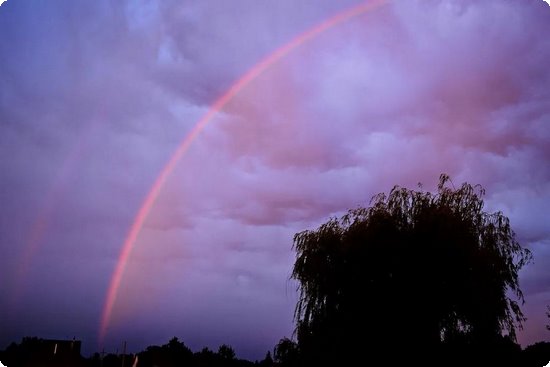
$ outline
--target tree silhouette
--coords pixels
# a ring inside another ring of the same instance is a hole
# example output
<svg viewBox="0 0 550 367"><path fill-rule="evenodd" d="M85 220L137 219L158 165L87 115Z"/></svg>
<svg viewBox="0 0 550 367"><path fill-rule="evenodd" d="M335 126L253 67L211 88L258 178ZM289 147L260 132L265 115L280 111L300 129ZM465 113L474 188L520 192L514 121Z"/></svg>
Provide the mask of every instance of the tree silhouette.
<svg viewBox="0 0 550 367"><path fill-rule="evenodd" d="M219 347L217 355L219 360L219 361L218 365L223 366L234 366L236 362L235 353L235 352L232 347L229 346L225 344L224 344Z"/></svg>
<svg viewBox="0 0 550 367"><path fill-rule="evenodd" d="M268 351L264 359L258 363L259 366L266 367L272 367L274 363L270 351Z"/></svg>
<svg viewBox="0 0 550 367"><path fill-rule="evenodd" d="M547 306L547 310L546 315L549 320L550 320L550 306ZM546 325L546 329L550 331L550 323Z"/></svg>
<svg viewBox="0 0 550 367"><path fill-rule="evenodd" d="M212 350L211 351L208 347L204 347L201 351L194 354L194 357L196 366L214 366L218 363L217 356Z"/></svg>
<svg viewBox="0 0 550 367"><path fill-rule="evenodd" d="M224 344L220 346L218 350L218 355L219 355L221 359L225 360L230 361L235 359L235 353L232 347L229 346L225 344Z"/></svg>
<svg viewBox="0 0 550 367"><path fill-rule="evenodd" d="M297 344L293 341L287 338L282 338L279 342L275 347L274 352L274 356L275 360L279 365L284 366L297 366L299 363L299 353Z"/></svg>
<svg viewBox="0 0 550 367"><path fill-rule="evenodd" d="M436 193L410 190L396 186L388 193L373 197L370 207L351 210L340 219L332 218L315 230L308 230L295 234L293 246L297 253L292 275L299 283L300 297L295 309L296 329L299 346L306 363L343 363L364 358L366 349L369 356L384 355L388 362L398 362L401 357L408 360L429 353L454 351L452 346L474 348L501 343L502 332L515 342L515 327L520 327L524 318L518 303L524 301L518 282L518 272L531 258L530 252L520 246L507 218L501 212L489 213L483 211L483 187L466 183L456 190L449 177L442 174ZM402 349L407 356L386 353L388 349Z"/></svg>
<svg viewBox="0 0 550 367"><path fill-rule="evenodd" d="M179 341L178 337L173 337L168 343L161 346L148 346L145 351L139 353L139 366L149 366L160 365L169 367L172 366L189 365L193 358L193 353L184 343Z"/></svg>

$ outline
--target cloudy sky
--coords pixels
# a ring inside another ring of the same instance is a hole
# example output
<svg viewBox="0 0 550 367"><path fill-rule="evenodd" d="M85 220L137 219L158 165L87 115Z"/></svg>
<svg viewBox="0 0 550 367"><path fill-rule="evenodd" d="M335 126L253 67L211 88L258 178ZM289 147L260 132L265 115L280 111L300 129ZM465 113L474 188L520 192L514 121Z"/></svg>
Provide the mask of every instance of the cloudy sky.
<svg viewBox="0 0 550 367"><path fill-rule="evenodd" d="M0 8L0 349L24 336L82 339L85 355L101 348L113 353L126 340L132 352L177 336L193 349L230 343L241 358L260 359L283 337L292 335L296 285L288 280L294 260L292 234L313 227L349 208L368 204L370 197L397 184L414 188L419 181L432 190L440 173L447 172L455 184L467 181L485 186L487 211L502 210L509 218L520 242L533 251L535 261L521 272L520 280L526 301L524 309L528 319L518 339L524 345L550 338L546 328L545 306L550 303L550 42L550 7L541 0L441 0L373 1L359 11L302 41L254 75L216 111L212 105L257 64L301 35L363 1L263 0L214 1L136 0L8 0ZM153 184L178 147L194 131L196 135L168 174L129 251L100 345L98 340L110 285L127 236ZM213 117L193 131L207 112Z"/></svg>

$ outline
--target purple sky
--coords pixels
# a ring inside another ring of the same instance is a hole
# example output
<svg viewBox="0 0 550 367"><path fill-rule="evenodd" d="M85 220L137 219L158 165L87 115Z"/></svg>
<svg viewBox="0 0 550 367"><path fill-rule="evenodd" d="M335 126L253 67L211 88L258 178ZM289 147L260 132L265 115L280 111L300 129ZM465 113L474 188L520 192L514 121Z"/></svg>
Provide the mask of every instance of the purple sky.
<svg viewBox="0 0 550 367"><path fill-rule="evenodd" d="M541 0L411 0L396 1L327 30L279 61L240 92L200 133L165 185L138 238L124 274L106 339L105 350L114 352L126 340L132 352L177 336L193 349L230 343L240 357L259 359L283 337L292 335L296 285L288 280L293 263L292 236L350 208L367 204L371 196L398 184L414 188L419 181L432 190L440 173L449 173L456 185L466 181L485 186L487 210L501 210L509 217L521 243L533 251L535 262L521 271L520 282L526 298L524 309L528 319L518 339L524 345L550 338L546 328L545 306L550 303L550 48L550 8ZM107 289L126 235L143 200L167 160L211 104L256 63L292 38L360 1L241 0L237 1L73 0L9 0L0 7L0 337L0 349L24 336L83 339L85 354L97 350L98 329Z"/></svg>

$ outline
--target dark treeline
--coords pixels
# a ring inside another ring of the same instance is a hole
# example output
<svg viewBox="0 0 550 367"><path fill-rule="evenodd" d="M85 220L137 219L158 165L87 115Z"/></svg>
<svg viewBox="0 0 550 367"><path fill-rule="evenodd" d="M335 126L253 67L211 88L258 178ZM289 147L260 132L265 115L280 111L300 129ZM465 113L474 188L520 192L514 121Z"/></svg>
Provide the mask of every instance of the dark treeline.
<svg viewBox="0 0 550 367"><path fill-rule="evenodd" d="M516 329L521 328L525 318L521 310L524 300L519 284L518 272L533 259L530 251L517 242L509 220L502 212L490 213L484 211L483 188L465 183L456 189L447 175L441 175L436 193L411 190L395 186L388 194L379 194L373 198L369 207L351 210L340 219L332 218L315 230L306 230L295 235L293 249L297 252L292 276L298 283L300 296L295 311L296 328L293 339L284 338L260 361L253 362L237 359L231 346L221 345L216 353L206 348L194 353L175 337L163 346L152 346L135 355L95 355L88 359L73 355L51 354L51 344L47 356L32 355L37 349L37 339L24 339L20 345L12 344L0 356L0 360L10 367L43 366L143 367L202 366L377 366L459 366L542 367L550 362L550 342L540 342L523 349L517 344Z"/></svg>
<svg viewBox="0 0 550 367"><path fill-rule="evenodd" d="M166 367L187 366L200 367L204 366L235 367L272 366L274 362L269 351L264 360L253 362L237 358L234 349L227 345L221 345L216 352L206 347L195 353L176 337L172 338L168 343L160 346L150 346L138 353L132 354L95 353L88 358L81 357L79 350L74 353L67 349L57 348L56 341L47 340L34 337L25 337L20 344L12 343L5 350L0 352L0 362L9 367L119 367L130 367L134 366L145 367ZM68 344L72 341L59 341Z"/></svg>
<svg viewBox="0 0 550 367"><path fill-rule="evenodd" d="M233 349L227 345L220 346L216 352L207 348L194 352L175 337L162 346L150 346L137 354L105 354L95 353L88 358L83 357L78 353L74 355L60 354L54 355L52 350L46 352L38 346L45 340L34 337L26 337L18 344L12 343L4 351L0 351L0 361L7 367L153 367L200 367L204 366L217 367L287 367L310 366L307 356L300 353L300 349L298 343L287 338L281 339L272 352L268 351L263 360L254 362L237 358ZM539 367L546 366L550 358L550 342L538 342L523 349L508 338L504 337L501 341L495 358L487 364L482 364L488 366L510 366ZM369 356L369 348L365 346L362 357L356 362L362 365L377 365ZM333 360L334 366L346 366L347 356L342 356ZM434 354L426 350L425 362L420 365L436 365L428 362ZM447 360L441 366L458 365L452 360ZM483 365L474 362L467 365L472 366ZM322 367L330 364L321 364ZM392 353L400 353L396 350Z"/></svg>

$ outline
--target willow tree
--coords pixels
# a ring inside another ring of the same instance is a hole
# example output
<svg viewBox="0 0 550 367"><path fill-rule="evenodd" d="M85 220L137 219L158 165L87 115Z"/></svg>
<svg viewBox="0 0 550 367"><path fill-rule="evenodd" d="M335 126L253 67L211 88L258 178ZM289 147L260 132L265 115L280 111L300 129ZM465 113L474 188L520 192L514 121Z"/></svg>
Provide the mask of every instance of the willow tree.
<svg viewBox="0 0 550 367"><path fill-rule="evenodd" d="M351 210L340 219L332 218L317 229L300 232L293 237L296 260L291 277L299 282L299 298L295 311L296 329L300 349L305 356L317 356L319 360L337 359L366 348L373 351L390 346L418 348L437 348L445 344L463 342L478 344L490 343L505 335L514 341L516 328L525 320L520 308L523 297L518 281L518 272L531 258L531 254L516 241L509 219L500 212L489 213L484 210L484 188L464 183L456 190L447 175L441 175L436 193L417 191L395 186L388 195L380 194L372 198L370 207Z"/></svg>

